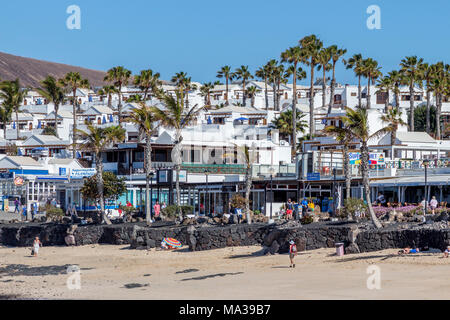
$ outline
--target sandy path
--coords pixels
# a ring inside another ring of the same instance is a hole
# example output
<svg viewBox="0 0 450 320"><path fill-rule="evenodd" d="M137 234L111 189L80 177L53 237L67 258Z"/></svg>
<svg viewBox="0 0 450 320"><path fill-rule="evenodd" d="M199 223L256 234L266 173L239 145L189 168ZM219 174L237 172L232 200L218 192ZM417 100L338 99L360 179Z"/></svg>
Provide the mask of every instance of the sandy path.
<svg viewBox="0 0 450 320"><path fill-rule="evenodd" d="M395 255L397 250L337 257L332 249L324 249L302 253L297 258L297 268L290 270L288 255L263 256L257 255L261 247L228 248L201 252L189 252L185 250L172 252L128 250L128 246L104 246L96 245L83 247L43 247L38 258L30 257L27 248L0 248L0 295L15 295L25 298L60 299L303 299L450 299L450 259L442 259L440 254L424 254L400 257ZM66 272L67 265L78 265L81 269L81 290L69 290L66 285L68 276ZM381 290L368 290L366 283L368 277L367 266L376 264L381 270ZM125 288L126 284L139 284L143 287ZM176 273L189 269L197 269L184 273Z"/></svg>

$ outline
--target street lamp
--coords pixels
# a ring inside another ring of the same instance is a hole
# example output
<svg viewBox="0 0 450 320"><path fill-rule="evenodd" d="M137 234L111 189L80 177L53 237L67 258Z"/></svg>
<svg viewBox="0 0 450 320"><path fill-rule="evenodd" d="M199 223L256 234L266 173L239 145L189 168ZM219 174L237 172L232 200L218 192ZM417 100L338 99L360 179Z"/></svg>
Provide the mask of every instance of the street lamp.
<svg viewBox="0 0 450 320"><path fill-rule="evenodd" d="M209 184L208 177L210 173L211 172L207 169L205 169L204 172L206 176L206 192L207 192L205 196L206 202L207 200L207 205L205 207L206 212L209 214Z"/></svg>
<svg viewBox="0 0 450 320"><path fill-rule="evenodd" d="M428 197L427 174L427 168L430 160L426 159L424 160L423 161L424 169L425 169L424 173L425 187L425 200L424 209L425 215L427 215Z"/></svg>
<svg viewBox="0 0 450 320"><path fill-rule="evenodd" d="M336 216L337 203L336 201L338 197L337 193L336 178L336 168L333 168L333 215Z"/></svg>

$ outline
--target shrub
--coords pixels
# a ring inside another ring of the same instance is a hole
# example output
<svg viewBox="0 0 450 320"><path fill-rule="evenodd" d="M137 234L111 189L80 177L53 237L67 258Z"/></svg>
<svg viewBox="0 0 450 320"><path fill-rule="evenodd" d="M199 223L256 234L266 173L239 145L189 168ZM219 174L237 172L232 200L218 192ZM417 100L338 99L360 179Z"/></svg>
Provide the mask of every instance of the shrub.
<svg viewBox="0 0 450 320"><path fill-rule="evenodd" d="M165 208L161 210L162 214L167 217L171 219L179 217L178 216L178 206L176 205L170 205ZM193 206L181 206L182 217L183 216L184 217L189 214L193 214L194 208Z"/></svg>
<svg viewBox="0 0 450 320"><path fill-rule="evenodd" d="M231 199L230 201L233 208L239 208L243 210L245 207L246 202L244 197L239 194L234 194Z"/></svg>
<svg viewBox="0 0 450 320"><path fill-rule="evenodd" d="M345 216L346 218L349 214L350 215L354 218L367 214L368 208L368 207L362 199L352 198L348 199L346 199L344 203L345 211L343 210L345 212Z"/></svg>
<svg viewBox="0 0 450 320"><path fill-rule="evenodd" d="M44 210L46 213L46 217L50 219L52 219L64 216L64 211L60 208L55 207L51 205L46 205L48 206L45 206Z"/></svg>
<svg viewBox="0 0 450 320"><path fill-rule="evenodd" d="M313 223L314 219L313 216L307 215L306 215L302 217L300 221L301 221L301 224L309 224Z"/></svg>

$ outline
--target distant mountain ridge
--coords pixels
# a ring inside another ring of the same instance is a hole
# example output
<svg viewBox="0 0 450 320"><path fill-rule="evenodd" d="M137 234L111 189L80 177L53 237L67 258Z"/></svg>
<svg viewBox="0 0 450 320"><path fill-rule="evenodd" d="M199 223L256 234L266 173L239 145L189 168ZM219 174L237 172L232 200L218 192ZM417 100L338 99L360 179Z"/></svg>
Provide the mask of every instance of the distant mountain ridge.
<svg viewBox="0 0 450 320"><path fill-rule="evenodd" d="M14 80L19 77L22 87L39 87L41 81L49 75L51 75L57 78L62 78L67 72L79 72L83 78L87 78L90 82L91 86L97 87L106 84L103 80L106 73L102 71L93 70L69 65L22 57L0 52L0 80Z"/></svg>

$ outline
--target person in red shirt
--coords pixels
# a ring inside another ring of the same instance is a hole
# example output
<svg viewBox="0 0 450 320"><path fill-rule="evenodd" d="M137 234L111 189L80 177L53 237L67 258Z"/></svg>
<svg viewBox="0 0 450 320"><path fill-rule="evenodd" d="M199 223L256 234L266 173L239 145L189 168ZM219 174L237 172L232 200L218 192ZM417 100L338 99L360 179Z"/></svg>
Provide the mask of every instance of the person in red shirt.
<svg viewBox="0 0 450 320"><path fill-rule="evenodd" d="M295 266L294 259L296 255L297 257L297 248L295 242L291 240L290 243L289 251L290 261L290 268L295 268Z"/></svg>
<svg viewBox="0 0 450 320"><path fill-rule="evenodd" d="M154 215L155 219L157 217L159 217L161 208L159 203L157 200L153 208L154 210Z"/></svg>

